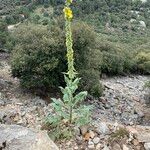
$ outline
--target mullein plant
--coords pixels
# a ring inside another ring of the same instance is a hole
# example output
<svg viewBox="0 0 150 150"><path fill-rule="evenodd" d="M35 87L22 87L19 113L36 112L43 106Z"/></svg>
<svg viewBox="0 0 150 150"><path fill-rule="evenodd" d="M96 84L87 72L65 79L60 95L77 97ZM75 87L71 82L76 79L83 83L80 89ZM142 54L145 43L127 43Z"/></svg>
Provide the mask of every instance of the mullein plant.
<svg viewBox="0 0 150 150"><path fill-rule="evenodd" d="M67 73L64 74L64 78L66 83L66 87L65 88L61 87L60 88L63 95L62 99L60 99L52 98L52 108L53 106L54 113L49 115L47 119L47 121L54 129L58 129L60 131L59 134L64 133L64 131L69 131L67 132L72 133L73 130L72 130L74 126L82 126L90 123L91 110L91 106L82 105L81 102L85 99L87 95L86 91L81 92L77 94L78 85L80 80L80 78L76 77L77 73L74 67L74 57L73 44L72 35L71 24L73 17L73 13L70 7L71 3L72 5L72 0L66 0L64 9L63 9L65 20L66 39L67 55L67 60L68 68Z"/></svg>

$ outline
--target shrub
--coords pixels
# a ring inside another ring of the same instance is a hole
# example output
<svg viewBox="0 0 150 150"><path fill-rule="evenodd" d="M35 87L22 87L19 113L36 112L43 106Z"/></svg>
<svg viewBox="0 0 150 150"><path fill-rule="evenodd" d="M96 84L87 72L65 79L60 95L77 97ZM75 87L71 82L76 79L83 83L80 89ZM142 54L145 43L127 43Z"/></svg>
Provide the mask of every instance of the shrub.
<svg viewBox="0 0 150 150"><path fill-rule="evenodd" d="M36 24L38 24L39 20L40 20L40 16L36 14L34 14L34 15L30 17L30 21Z"/></svg>
<svg viewBox="0 0 150 150"><path fill-rule="evenodd" d="M144 73L146 73L150 74L150 52L139 52L136 57L137 65L138 69Z"/></svg>
<svg viewBox="0 0 150 150"><path fill-rule="evenodd" d="M7 30L7 26L6 22L2 19L0 19L0 49L4 49L5 47L5 45L7 41L7 39L9 35Z"/></svg>
<svg viewBox="0 0 150 150"><path fill-rule="evenodd" d="M132 66L135 66L135 62L133 58L132 59L133 53L130 52L122 47L123 46L118 44L116 45L115 45L110 42L106 42L106 40L104 40L103 43L99 43L98 48L102 53L103 59L102 63L101 64L101 72L104 73L111 75L116 75L130 72L134 68L136 68Z"/></svg>
<svg viewBox="0 0 150 150"><path fill-rule="evenodd" d="M48 30L46 26L38 25L29 25L27 26L20 26L13 34L16 40L16 45L12 53L12 72L13 76L20 78L21 84L24 87L31 89L35 89L40 88L48 90L52 87L60 86L60 85L64 86L63 76L62 72L66 71L66 59L65 52L66 50L64 37L65 35L62 29L57 25L52 26ZM78 70L79 74L84 80L87 85L88 83L88 91L93 91L95 87L91 90L91 86L99 83L98 59L100 58L98 52L94 46L95 36L94 31L90 30L90 27L82 23L74 24L73 27L73 35L74 42L73 47L75 51L75 65ZM82 71L84 69L89 72L88 74L90 76L84 75ZM95 77L91 76L91 71L93 75L95 71ZM91 84L92 80L96 83ZM90 69L94 66L94 70ZM82 84L79 86L83 88ZM101 93L100 91L95 93ZM102 90L97 88L97 90Z"/></svg>
<svg viewBox="0 0 150 150"><path fill-rule="evenodd" d="M45 17L49 17L49 13L46 11L44 11L43 16Z"/></svg>
<svg viewBox="0 0 150 150"><path fill-rule="evenodd" d="M63 60L64 52L62 46L63 48L63 43L62 39L60 30L53 30L53 32L47 30L47 28L41 25L30 25L28 26L22 26L18 28L14 34L16 41L16 45L13 51L12 52L12 72L13 76L19 77L21 81L21 85L26 88L34 89L35 88L45 88L45 89L56 86L60 84L61 85L62 76L60 72L64 71L64 62L60 61ZM59 33L59 38L58 36Z"/></svg>
<svg viewBox="0 0 150 150"><path fill-rule="evenodd" d="M48 18L43 18L41 21L42 25L48 25L50 21Z"/></svg>
<svg viewBox="0 0 150 150"><path fill-rule="evenodd" d="M150 80L145 83L145 87L150 88Z"/></svg>

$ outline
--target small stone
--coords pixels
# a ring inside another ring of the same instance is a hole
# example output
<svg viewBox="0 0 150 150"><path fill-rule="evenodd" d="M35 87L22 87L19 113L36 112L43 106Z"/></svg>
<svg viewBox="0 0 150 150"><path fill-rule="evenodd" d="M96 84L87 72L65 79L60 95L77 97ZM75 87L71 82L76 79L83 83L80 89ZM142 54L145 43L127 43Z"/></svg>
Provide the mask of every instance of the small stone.
<svg viewBox="0 0 150 150"><path fill-rule="evenodd" d="M144 146L145 150L150 150L150 143L145 143Z"/></svg>
<svg viewBox="0 0 150 150"><path fill-rule="evenodd" d="M100 140L100 138L99 137L95 137L93 140L94 144L98 144Z"/></svg>
<svg viewBox="0 0 150 150"><path fill-rule="evenodd" d="M141 118L145 116L143 112L141 110L137 109L135 109L135 113L137 113L140 118L141 116Z"/></svg>
<svg viewBox="0 0 150 150"><path fill-rule="evenodd" d="M78 146L76 146L75 145L74 150L78 150Z"/></svg>
<svg viewBox="0 0 150 150"><path fill-rule="evenodd" d="M135 146L139 145L139 141L136 139L135 138L132 142L134 145Z"/></svg>
<svg viewBox="0 0 150 150"><path fill-rule="evenodd" d="M108 146L106 144L103 149L104 150L110 150Z"/></svg>
<svg viewBox="0 0 150 150"><path fill-rule="evenodd" d="M92 140L91 139L88 141L88 145L93 145L94 144Z"/></svg>
<svg viewBox="0 0 150 150"><path fill-rule="evenodd" d="M78 141L82 141L83 140L82 136L76 136L76 138Z"/></svg>
<svg viewBox="0 0 150 150"><path fill-rule="evenodd" d="M129 150L129 148L125 145L123 143L123 150Z"/></svg>
<svg viewBox="0 0 150 150"><path fill-rule="evenodd" d="M93 139L95 137L95 133L94 132L90 130L89 133L91 138Z"/></svg>
<svg viewBox="0 0 150 150"><path fill-rule="evenodd" d="M121 150L121 148L119 144L115 143L112 147L112 150Z"/></svg>
<svg viewBox="0 0 150 150"><path fill-rule="evenodd" d="M105 135L108 134L109 134L109 129L106 124L105 122L101 122L99 125L98 129L97 127L97 132L98 132Z"/></svg>
<svg viewBox="0 0 150 150"><path fill-rule="evenodd" d="M82 136L83 135L85 135L88 131L88 126L83 126L81 127L80 128Z"/></svg>
<svg viewBox="0 0 150 150"><path fill-rule="evenodd" d="M88 143L88 148L90 149L94 149L95 148L94 144L90 139Z"/></svg>
<svg viewBox="0 0 150 150"><path fill-rule="evenodd" d="M68 146L72 145L71 144L71 141L70 141L65 144Z"/></svg>
<svg viewBox="0 0 150 150"><path fill-rule="evenodd" d="M141 146L139 144L137 147L136 145L136 150L141 150Z"/></svg>
<svg viewBox="0 0 150 150"><path fill-rule="evenodd" d="M74 127L75 136L76 135L80 136L78 135L80 135L80 131L79 127Z"/></svg>
<svg viewBox="0 0 150 150"><path fill-rule="evenodd" d="M135 136L138 132L136 129L130 126L127 126L126 129L128 132L134 134Z"/></svg>
<svg viewBox="0 0 150 150"><path fill-rule="evenodd" d="M139 142L150 143L150 133L146 132L141 132L137 134L137 138Z"/></svg>
<svg viewBox="0 0 150 150"><path fill-rule="evenodd" d="M101 146L100 142L99 144L96 145L96 150L100 150Z"/></svg>
<svg viewBox="0 0 150 150"><path fill-rule="evenodd" d="M0 106L4 106L5 104L5 102L4 101L0 99Z"/></svg>
<svg viewBox="0 0 150 150"><path fill-rule="evenodd" d="M94 150L95 148L94 144L92 145L88 145L89 150L90 149L93 149Z"/></svg>
<svg viewBox="0 0 150 150"><path fill-rule="evenodd" d="M0 123L2 121L5 116L5 112L1 111L0 114Z"/></svg>

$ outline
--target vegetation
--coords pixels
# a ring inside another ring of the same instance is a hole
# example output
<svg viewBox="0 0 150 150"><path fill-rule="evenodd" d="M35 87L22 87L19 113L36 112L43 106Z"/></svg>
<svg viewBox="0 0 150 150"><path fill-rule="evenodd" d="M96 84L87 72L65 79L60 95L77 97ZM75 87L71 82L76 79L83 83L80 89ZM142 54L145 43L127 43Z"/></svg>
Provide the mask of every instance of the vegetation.
<svg viewBox="0 0 150 150"><path fill-rule="evenodd" d="M118 142L122 139L126 137L129 137L129 132L124 128L120 128L113 133L111 135L110 140L109 138L110 143L117 142Z"/></svg>
<svg viewBox="0 0 150 150"><path fill-rule="evenodd" d="M7 42L7 40L9 36L7 29L7 25L5 21L2 19L0 19L0 50L4 49Z"/></svg>
<svg viewBox="0 0 150 150"><path fill-rule="evenodd" d="M80 78L76 78L76 75L77 73L74 67L74 56L73 45L72 36L71 23L73 16L72 10L71 10L70 6L72 2L72 0L66 0L66 4L64 9L64 13L66 22L65 21L66 37L67 57L68 70L66 74L65 72L64 79L65 77L66 86L65 88L61 87L60 88L63 95L63 99L58 99L52 98L53 102L51 105L53 106L55 113L56 114L50 114L50 116L48 116L48 123L53 127L60 130L60 129L65 130L63 129L64 123L69 125L66 126L70 127L67 131L71 133L68 135L71 135L72 127L71 125L80 125L78 126L84 125L90 122L90 107L88 106L82 106L84 105L79 106L77 105L81 102L86 98L87 94L87 92L86 91L78 93L78 94L75 93L78 88L78 83L79 85Z"/></svg>
<svg viewBox="0 0 150 150"><path fill-rule="evenodd" d="M99 97L102 92L102 86L99 82L100 73L104 73L108 75L122 75L132 73L149 74L150 66L150 60L149 56L150 48L150 6L150 1L143 3L139 0L135 1L128 0L124 1L112 0L98 0L94 1L90 0L84 0L82 1L73 1L72 9L75 13L75 18L72 25L73 35L73 45L75 61L75 67L78 71L78 75L82 78L79 85L79 89L87 90L89 94ZM64 86L63 76L61 72L65 71L67 67L66 63L65 48L65 44L64 21L62 15L62 11L64 3L62 0L36 0L32 1L16 0L8 0L2 1L1 10L2 10L0 14L3 19L3 24L7 25L21 22L18 28L11 33L11 38L8 36L10 35L8 31L3 29L0 32L2 40L1 47L9 50L13 49L12 54L12 70L13 76L20 78L22 86L26 88L33 89L41 88L47 91L58 86Z"/></svg>
<svg viewBox="0 0 150 150"><path fill-rule="evenodd" d="M64 30L57 25L55 25L50 28L45 26L39 25L29 24L28 26L26 25L20 26L16 31L12 33L12 37L17 40L15 40L16 45L12 53L12 72L13 76L20 78L21 84L23 87L34 90L40 88L45 89L45 92L52 88L59 86L64 86L63 76L62 72L66 72L65 71L67 67L66 63L65 44L65 38ZM102 88L99 82L99 57L99 53L96 49L94 44L95 40L94 31L87 25L81 22L73 24L73 32L74 40L73 47L75 50L75 66L79 71L79 75L83 80L80 85L80 88L87 90L92 94L101 95L102 91ZM94 79L92 75L94 75ZM79 26L76 28L74 27ZM95 68L92 67L95 66ZM96 89L96 91L93 90Z"/></svg>

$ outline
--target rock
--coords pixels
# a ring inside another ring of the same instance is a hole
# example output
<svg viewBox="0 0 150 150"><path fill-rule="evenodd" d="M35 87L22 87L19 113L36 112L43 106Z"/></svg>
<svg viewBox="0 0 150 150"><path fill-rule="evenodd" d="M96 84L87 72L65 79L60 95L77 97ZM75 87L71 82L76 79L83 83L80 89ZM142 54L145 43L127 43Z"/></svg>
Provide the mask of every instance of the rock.
<svg viewBox="0 0 150 150"><path fill-rule="evenodd" d="M94 150L95 148L94 144L92 145L88 145L89 150L90 149L93 149Z"/></svg>
<svg viewBox="0 0 150 150"><path fill-rule="evenodd" d="M39 131L41 132L34 131L30 129L21 126L15 125L5 125L1 124L0 127L0 145L1 145L0 149L15 150L58 150L58 148L51 139L50 139L45 131Z"/></svg>
<svg viewBox="0 0 150 150"><path fill-rule="evenodd" d="M90 139L88 143L88 148L90 149L94 149L95 148L94 144Z"/></svg>
<svg viewBox="0 0 150 150"><path fill-rule="evenodd" d="M83 139L83 137L81 136L76 135L76 140L78 141L82 141Z"/></svg>
<svg viewBox="0 0 150 150"><path fill-rule="evenodd" d="M85 135L88 131L88 126L81 126L80 129L82 135Z"/></svg>
<svg viewBox="0 0 150 150"><path fill-rule="evenodd" d="M45 107L46 106L46 102L42 99L41 99L38 97L35 98L31 101L35 101L34 102L36 106L40 106Z"/></svg>
<svg viewBox="0 0 150 150"><path fill-rule="evenodd" d="M145 116L143 112L141 110L137 109L135 109L135 113L137 113L140 118L144 117Z"/></svg>
<svg viewBox="0 0 150 150"><path fill-rule="evenodd" d="M139 145L139 141L136 139L135 138L132 142L134 145L135 146Z"/></svg>
<svg viewBox="0 0 150 150"><path fill-rule="evenodd" d="M100 138L99 137L95 137L93 140L94 144L98 144L100 140Z"/></svg>
<svg viewBox="0 0 150 150"><path fill-rule="evenodd" d="M0 121L2 124L3 121L4 116L5 118L5 112L1 111L0 112Z"/></svg>
<svg viewBox="0 0 150 150"><path fill-rule="evenodd" d="M132 19L131 18L130 23L136 22L136 19Z"/></svg>
<svg viewBox="0 0 150 150"><path fill-rule="evenodd" d="M119 144L117 143L116 143L112 146L112 150L122 150Z"/></svg>
<svg viewBox="0 0 150 150"><path fill-rule="evenodd" d="M126 129L128 132L134 134L134 135L138 133L138 131L134 128L130 126L127 126Z"/></svg>
<svg viewBox="0 0 150 150"><path fill-rule="evenodd" d="M96 150L100 150L101 146L101 144L99 142L96 146Z"/></svg>
<svg viewBox="0 0 150 150"><path fill-rule="evenodd" d="M149 106L150 106L150 88L146 88L148 89L145 89L144 100L145 100L145 104Z"/></svg>
<svg viewBox="0 0 150 150"><path fill-rule="evenodd" d="M145 150L150 150L150 143L145 143L144 146Z"/></svg>
<svg viewBox="0 0 150 150"><path fill-rule="evenodd" d="M104 150L110 150L108 146L106 144L103 149Z"/></svg>
<svg viewBox="0 0 150 150"><path fill-rule="evenodd" d="M139 21L141 27L146 28L146 25L144 21Z"/></svg>
<svg viewBox="0 0 150 150"><path fill-rule="evenodd" d="M80 128L78 127L74 127L74 129L75 135L80 136L81 135L80 130Z"/></svg>
<svg viewBox="0 0 150 150"><path fill-rule="evenodd" d="M93 139L95 137L95 133L94 132L90 130L89 133L91 138Z"/></svg>
<svg viewBox="0 0 150 150"><path fill-rule="evenodd" d="M98 129L97 127L97 132L105 135L108 134L109 134L109 129L106 124L105 122L101 122L99 125Z"/></svg>
<svg viewBox="0 0 150 150"><path fill-rule="evenodd" d="M5 104L5 102L4 101L0 99L0 106L4 106Z"/></svg>
<svg viewBox="0 0 150 150"><path fill-rule="evenodd" d="M139 142L150 143L150 131L149 133L147 132L140 132L137 134L137 138Z"/></svg>
<svg viewBox="0 0 150 150"><path fill-rule="evenodd" d="M94 144L92 140L91 139L88 141L88 145L93 145Z"/></svg>
<svg viewBox="0 0 150 150"><path fill-rule="evenodd" d="M77 145L76 147L75 145L74 150L78 150L79 149Z"/></svg>
<svg viewBox="0 0 150 150"><path fill-rule="evenodd" d="M130 150L127 146L123 144L123 150Z"/></svg>

